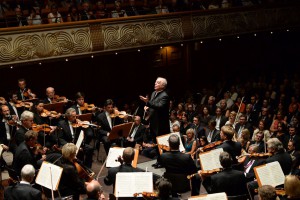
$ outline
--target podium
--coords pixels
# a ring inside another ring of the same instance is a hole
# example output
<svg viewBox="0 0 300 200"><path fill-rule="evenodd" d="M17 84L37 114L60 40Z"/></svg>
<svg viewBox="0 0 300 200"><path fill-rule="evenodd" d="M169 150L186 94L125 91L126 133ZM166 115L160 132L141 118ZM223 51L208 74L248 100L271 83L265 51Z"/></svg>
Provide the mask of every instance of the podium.
<svg viewBox="0 0 300 200"><path fill-rule="evenodd" d="M108 140L113 140L118 139L122 137L123 137L127 138L132 127L134 123L132 122L128 122L130 123L126 123L114 126L110 132L110 134L108 138L110 139Z"/></svg>

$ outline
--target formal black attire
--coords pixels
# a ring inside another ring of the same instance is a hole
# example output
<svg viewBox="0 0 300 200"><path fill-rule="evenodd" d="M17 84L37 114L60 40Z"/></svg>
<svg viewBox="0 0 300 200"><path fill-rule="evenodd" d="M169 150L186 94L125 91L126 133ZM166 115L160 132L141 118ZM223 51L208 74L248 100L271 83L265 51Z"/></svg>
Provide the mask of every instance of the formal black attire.
<svg viewBox="0 0 300 200"><path fill-rule="evenodd" d="M14 126L8 125L5 119L0 119L0 144L4 144L8 146L13 153L16 148L16 145L14 139L16 131L16 126ZM8 140L6 126L8 126L9 131L10 135L10 140Z"/></svg>
<svg viewBox="0 0 300 200"><path fill-rule="evenodd" d="M200 125L195 125L193 124L192 128L194 128L195 132L195 137L199 139L200 137L205 136L205 131L204 127L203 127Z"/></svg>
<svg viewBox="0 0 300 200"><path fill-rule="evenodd" d="M295 150L298 151L300 150L300 136L299 135L295 135L291 136L290 134L289 140L294 142L295 144Z"/></svg>
<svg viewBox="0 0 300 200"><path fill-rule="evenodd" d="M77 170L73 162L71 162L68 160L62 157L56 164L63 168L62 176L61 177L59 187L59 191L61 195L62 196L66 196L73 195L73 199L75 200L79 200L80 193L81 194L85 194L86 190L84 180L80 178Z"/></svg>
<svg viewBox="0 0 300 200"><path fill-rule="evenodd" d="M227 117L226 117L222 115L220 117L220 122L219 127L216 127L218 129L219 128L220 131L223 125L224 126L225 125L227 121ZM212 119L216 121L217 121L217 116L213 116Z"/></svg>
<svg viewBox="0 0 300 200"><path fill-rule="evenodd" d="M266 115L263 116L262 114L260 117L259 115L256 126L258 127L259 121L263 120L265 125L265 129L269 130L273 120L272 119L272 118Z"/></svg>
<svg viewBox="0 0 300 200"><path fill-rule="evenodd" d="M164 172L164 177L168 179L169 179L173 186L172 189L172 193L179 193L188 191L190 189L190 185L187 176L193 174L197 172L197 169L195 164L193 160L189 154L185 154L181 152L177 151L168 151L170 152L166 152L161 155L161 163L162 165L166 170L165 174ZM197 195L199 194L200 186L200 180L196 178L192 178L192 195Z"/></svg>
<svg viewBox="0 0 300 200"><path fill-rule="evenodd" d="M255 176L254 171L254 167L256 167L265 163L265 160L264 159L256 158L251 158L248 156L246 156L245 161L243 163L243 168L245 176L247 180L247 182L252 181L254 180Z"/></svg>
<svg viewBox="0 0 300 200"><path fill-rule="evenodd" d="M112 127L110 127L110 125L108 121L107 115L109 115L108 113L104 111L96 116L95 119L96 123L102 127L98 130L98 139L103 142L106 153L107 154L108 154L110 146L111 146L111 142L113 142L114 141L109 141L107 134L107 133L111 132L112 128L113 126L118 125L123 123L123 121L121 118L117 117L111 118L111 125ZM116 140L115 142L117 142Z"/></svg>
<svg viewBox="0 0 300 200"><path fill-rule="evenodd" d="M265 151L265 145L264 141L259 142L259 144L256 143L256 141L250 141L250 145L255 144L259 147L258 148L257 153L264 153Z"/></svg>
<svg viewBox="0 0 300 200"><path fill-rule="evenodd" d="M25 142L22 142L17 148L13 158L13 168L20 177L21 171L21 170L26 164L30 164L34 166L35 169L38 169L41 163L41 161L37 162L36 156L29 146L27 146Z"/></svg>
<svg viewBox="0 0 300 200"><path fill-rule="evenodd" d="M12 115L16 115L18 118L19 120L22 113L24 110L23 108L17 108L13 105L15 104L8 103L5 105L7 105L10 111L11 116Z"/></svg>
<svg viewBox="0 0 300 200"><path fill-rule="evenodd" d="M221 172L208 177L204 179L203 184L203 185L206 189L208 193L215 193L224 192L229 196L233 196L247 194L246 181L246 179L243 172L230 168L226 168Z"/></svg>
<svg viewBox="0 0 300 200"><path fill-rule="evenodd" d="M223 151L228 152L231 156L233 160L233 164L237 164L237 160L236 157L240 155L241 155L241 143L232 141L233 140L225 140L227 141L223 141L223 143L215 148L223 148Z"/></svg>
<svg viewBox="0 0 300 200"><path fill-rule="evenodd" d="M60 146L62 146L66 144L67 143L72 143L76 144L77 140L82 129L81 127L77 128L74 128L72 127L74 135L72 135L71 126L70 128L69 121L67 120L61 120L60 122L59 120L58 127L62 130L59 130L59 135L58 137ZM89 145L85 143L85 141L84 140L81 146L83 150L83 152L81 151L78 152L78 158L84 161L84 163L87 167L91 168L93 159L93 148Z"/></svg>
<svg viewBox="0 0 300 200"><path fill-rule="evenodd" d="M247 122L243 125L242 125L239 123L238 122L235 126L235 130L238 135L238 137L240 136L239 133L240 127L242 132L243 129L248 129L250 132L250 138L252 138L253 132L254 131L252 125L248 122Z"/></svg>
<svg viewBox="0 0 300 200"><path fill-rule="evenodd" d="M188 124L185 128L183 124L181 121L180 130L181 135L186 135L186 132L188 129L193 127L193 124L189 123Z"/></svg>
<svg viewBox="0 0 300 200"><path fill-rule="evenodd" d="M292 166L292 159L290 155L286 152L280 152L276 153L272 156L266 159L266 163L270 163L276 161L278 161L282 169L284 174L287 175L290 173Z"/></svg>
<svg viewBox="0 0 300 200"><path fill-rule="evenodd" d="M22 143L25 139L25 133L29 130L31 129L28 129L21 125L21 126L18 127L20 128L16 131L15 138L16 144L17 146Z"/></svg>
<svg viewBox="0 0 300 200"><path fill-rule="evenodd" d="M30 184L18 183L18 184L11 186L7 187L4 192L4 199L7 200L34 200L42 200L42 196L41 191L38 190L32 187Z"/></svg>
<svg viewBox="0 0 300 200"><path fill-rule="evenodd" d="M104 180L104 183L107 185L113 185L113 192L115 187L116 174L120 172L138 172L138 169L134 168L133 168L131 164L130 164L125 163L117 167L113 167L108 169L108 173Z"/></svg>
<svg viewBox="0 0 300 200"><path fill-rule="evenodd" d="M129 137L134 139L133 142L130 142L126 140L125 146L135 147L135 144L142 144L143 140L143 137L145 133L146 129L146 127L142 124L141 124L137 126L135 125L133 126L129 134Z"/></svg>
<svg viewBox="0 0 300 200"><path fill-rule="evenodd" d="M153 133L155 137L165 134L167 134L170 132L169 119L169 102L170 100L168 95L166 91L163 91L159 92L153 92L151 96L151 98L146 104L147 107L149 107L149 115L150 129L152 133Z"/></svg>
<svg viewBox="0 0 300 200"><path fill-rule="evenodd" d="M216 129L215 129L212 131L211 142L215 142L221 140L220 135L220 131ZM209 136L210 132L210 130L208 130L207 138Z"/></svg>

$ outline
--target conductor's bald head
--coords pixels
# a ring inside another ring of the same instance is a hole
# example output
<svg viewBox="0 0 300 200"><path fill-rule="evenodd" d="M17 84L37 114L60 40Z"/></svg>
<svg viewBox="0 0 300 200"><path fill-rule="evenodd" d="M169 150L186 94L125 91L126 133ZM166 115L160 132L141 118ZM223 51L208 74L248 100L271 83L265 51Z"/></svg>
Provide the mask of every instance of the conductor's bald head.
<svg viewBox="0 0 300 200"><path fill-rule="evenodd" d="M169 141L169 146L171 150L179 150L180 141L178 135L172 134L171 134L168 141Z"/></svg>
<svg viewBox="0 0 300 200"><path fill-rule="evenodd" d="M128 147L124 149L123 154L123 159L125 163L131 164L131 163L134 158L135 152L133 148L132 147Z"/></svg>
<svg viewBox="0 0 300 200"><path fill-rule="evenodd" d="M87 184L86 189L88 198L93 199L99 199L100 196L102 192L100 183L97 181L91 181L91 182Z"/></svg>

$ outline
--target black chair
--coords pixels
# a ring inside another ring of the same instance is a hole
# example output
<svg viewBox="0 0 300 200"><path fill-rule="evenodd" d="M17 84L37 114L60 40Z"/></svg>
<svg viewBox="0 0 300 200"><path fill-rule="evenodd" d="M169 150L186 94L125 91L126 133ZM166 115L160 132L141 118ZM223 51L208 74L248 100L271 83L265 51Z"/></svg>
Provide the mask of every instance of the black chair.
<svg viewBox="0 0 300 200"><path fill-rule="evenodd" d="M190 182L187 178L187 175L183 174L169 173L164 173L164 178L168 179L172 184L172 195L174 196L178 196L178 193L183 193L187 192L191 190Z"/></svg>

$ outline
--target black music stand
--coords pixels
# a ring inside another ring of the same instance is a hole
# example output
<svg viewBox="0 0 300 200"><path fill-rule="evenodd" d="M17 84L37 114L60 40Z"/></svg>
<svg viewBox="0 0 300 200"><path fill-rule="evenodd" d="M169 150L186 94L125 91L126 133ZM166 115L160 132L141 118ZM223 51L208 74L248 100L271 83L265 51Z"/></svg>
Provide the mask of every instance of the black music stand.
<svg viewBox="0 0 300 200"><path fill-rule="evenodd" d="M123 139L128 137L129 134L132 126L133 126L133 122L128 122L130 123L126 123L114 126L110 132L110 134L108 138L110 139L108 140L113 140L120 139L121 141L121 145L123 148Z"/></svg>

